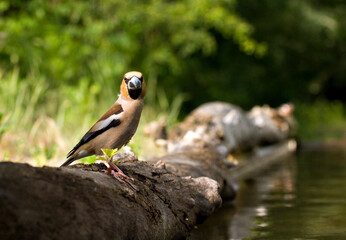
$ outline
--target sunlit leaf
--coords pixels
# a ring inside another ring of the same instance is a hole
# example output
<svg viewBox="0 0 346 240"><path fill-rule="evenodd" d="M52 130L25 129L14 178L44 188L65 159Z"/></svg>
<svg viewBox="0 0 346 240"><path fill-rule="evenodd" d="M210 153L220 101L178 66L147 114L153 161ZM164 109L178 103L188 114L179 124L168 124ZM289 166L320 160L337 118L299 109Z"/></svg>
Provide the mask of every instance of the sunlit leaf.
<svg viewBox="0 0 346 240"><path fill-rule="evenodd" d="M97 155L96 160L104 161L107 161L107 158L104 156L98 156Z"/></svg>
<svg viewBox="0 0 346 240"><path fill-rule="evenodd" d="M106 149L102 148L101 150L109 160L112 159L112 158L118 151L117 147L116 149Z"/></svg>

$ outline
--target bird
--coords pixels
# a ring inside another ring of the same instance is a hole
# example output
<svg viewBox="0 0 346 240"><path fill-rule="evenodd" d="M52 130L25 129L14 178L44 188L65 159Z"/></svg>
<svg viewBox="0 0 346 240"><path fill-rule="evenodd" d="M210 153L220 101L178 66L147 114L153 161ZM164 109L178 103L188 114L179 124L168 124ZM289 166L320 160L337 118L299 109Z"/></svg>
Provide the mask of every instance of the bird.
<svg viewBox="0 0 346 240"><path fill-rule="evenodd" d="M60 166L62 167L70 165L73 162L78 159L92 155L102 155L103 153L101 149L119 149L128 143L136 132L140 119L143 107L143 102L146 91L146 85L143 78L143 73L136 71L130 71L125 74L120 87L120 93L117 100L115 102L110 108L90 129L81 139L75 147L68 153L66 161ZM129 179L110 159L105 165L107 166L107 173L111 174L120 181L122 180L117 177L117 173Z"/></svg>

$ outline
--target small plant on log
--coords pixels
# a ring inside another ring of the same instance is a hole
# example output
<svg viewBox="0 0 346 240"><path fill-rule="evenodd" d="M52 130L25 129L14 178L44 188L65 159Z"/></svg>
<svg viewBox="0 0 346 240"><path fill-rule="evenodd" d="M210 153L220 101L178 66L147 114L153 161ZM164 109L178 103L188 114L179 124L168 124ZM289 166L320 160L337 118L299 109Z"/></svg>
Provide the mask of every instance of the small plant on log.
<svg viewBox="0 0 346 240"><path fill-rule="evenodd" d="M101 151L102 151L104 155L100 155L96 157L96 160L99 160L109 162L111 161L113 157L118 151L118 149L117 148L113 149L106 149L102 148ZM109 175L111 170L109 167L107 170ZM115 163L120 162L116 160L111 162Z"/></svg>

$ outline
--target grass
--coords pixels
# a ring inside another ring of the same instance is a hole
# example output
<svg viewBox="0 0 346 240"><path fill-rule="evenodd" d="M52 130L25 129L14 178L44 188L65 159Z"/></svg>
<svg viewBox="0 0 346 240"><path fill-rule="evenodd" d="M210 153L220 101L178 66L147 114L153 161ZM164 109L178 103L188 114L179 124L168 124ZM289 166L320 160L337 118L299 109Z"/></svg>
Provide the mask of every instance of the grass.
<svg viewBox="0 0 346 240"><path fill-rule="evenodd" d="M66 153L79 141L82 136L101 115L113 104L117 97L120 89L105 88L83 81L76 87L68 86L52 89L48 85L46 80L38 77L34 74L25 79L20 79L15 69L11 74L0 75L0 160L9 160L17 162L24 162L39 166L45 165L58 166L65 160ZM143 134L143 127L151 121L164 117L169 127L175 123L179 114L180 107L184 100L183 94L177 96L170 105L164 90L157 87L157 78L149 76L147 80L149 86L141 121L136 134L129 144L137 155L141 156L150 155L150 152L157 151L151 139ZM92 156L83 160L85 162L93 162L96 158Z"/></svg>

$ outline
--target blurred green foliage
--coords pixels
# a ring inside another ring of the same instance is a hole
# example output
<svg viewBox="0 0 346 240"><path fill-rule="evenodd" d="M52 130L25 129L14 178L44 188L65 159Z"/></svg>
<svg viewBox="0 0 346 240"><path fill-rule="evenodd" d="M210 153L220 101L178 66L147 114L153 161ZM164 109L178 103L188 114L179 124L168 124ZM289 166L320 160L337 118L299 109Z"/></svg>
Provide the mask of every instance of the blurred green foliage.
<svg viewBox="0 0 346 240"><path fill-rule="evenodd" d="M244 0L239 2L239 10L242 16L250 22L256 30L253 35L256 39L266 42L268 49L267 56L252 64L246 64L249 70L258 68L255 79L262 81L261 91L252 92L260 102L265 102L278 105L278 101L297 100L313 103L316 99L341 100L345 102L346 80L346 33L346 20L344 16L346 9L346 1L340 1L303 0L273 1L269 0L255 1Z"/></svg>
<svg viewBox="0 0 346 240"><path fill-rule="evenodd" d="M77 130L86 129L113 103L123 74L131 69L143 72L149 87L146 99L146 121L164 116L170 125L176 121L181 111L187 113L203 102L217 100L230 102L247 109L257 104L267 104L275 106L287 101L293 101L297 107L297 114L305 127L300 133L308 137L319 136L315 128L320 128L322 118L332 125L337 121L338 131L345 128L346 70L346 3L341 0L327 1L317 0L289 0L285 1L265 0L256 1L246 0L148 0L142 1L102 0L1 0L0 8L0 136L11 128L17 130L30 127L43 114L52 118L67 137L78 141ZM51 156L56 149L52 145L48 153L38 153Z"/></svg>
<svg viewBox="0 0 346 240"><path fill-rule="evenodd" d="M346 21L344 17L346 3L342 1L300 0L275 1L271 0L252 1L220 0L140 1L102 0L78 0L74 1L52 0L32 0L28 1L12 0L3 0L0 4L0 55L1 71L8 72L17 67L22 78L30 74L37 74L45 79L48 89L58 89L62 86L92 86L97 95L104 91L104 86L114 89L118 86L123 73L131 69L142 70L147 77L158 79L160 89L164 89L170 102L179 93L186 93L188 98L183 110L190 110L200 103L216 99L232 102L246 108L256 104L267 103L273 105L292 100L309 101L320 98L345 100L346 56Z"/></svg>
<svg viewBox="0 0 346 240"><path fill-rule="evenodd" d="M345 115L346 117L345 107L343 103L339 101L316 100L313 105L310 103L301 103L297 104L295 116L296 116L298 123L298 135L305 140L322 140L341 139L346 137L346 126Z"/></svg>
<svg viewBox="0 0 346 240"><path fill-rule="evenodd" d="M95 83L99 86L109 85L118 86L122 74L132 68L139 69L147 75L156 75L165 80L171 78L171 84L167 82L162 85L174 90L182 90L173 85L179 85L175 78L190 72L184 61L194 55L206 56L216 52L217 44L214 31L220 33L227 39L232 39L244 52L263 54L265 48L250 37L252 27L235 13L235 1L229 0L213 1L209 0L161 1L126 1L116 0L100 1L96 0L58 1L33 0L27 1L4 0L0 6L2 16L0 24L1 33L0 52L0 59L4 70L9 70L18 65L22 77L33 71L45 76L49 81L50 87L57 87L61 85L77 85L81 81Z"/></svg>

